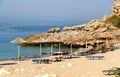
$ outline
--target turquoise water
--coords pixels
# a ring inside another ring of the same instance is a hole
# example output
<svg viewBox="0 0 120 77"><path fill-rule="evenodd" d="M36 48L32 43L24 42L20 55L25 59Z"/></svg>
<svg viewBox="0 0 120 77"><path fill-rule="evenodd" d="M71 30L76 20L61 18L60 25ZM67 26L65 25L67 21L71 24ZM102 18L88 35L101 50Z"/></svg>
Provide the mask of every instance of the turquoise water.
<svg viewBox="0 0 120 77"><path fill-rule="evenodd" d="M84 21L73 21L75 22L71 21L73 22L69 21L55 21L57 22L53 21L0 21L0 60L7 59L12 57L16 57L17 55L17 46L19 45L15 44L13 44L9 42L17 37L21 37L24 38L29 35L32 34L44 32L48 31L49 28L58 27L63 28L65 26L77 25L78 24L86 23L88 21L84 22L86 21L82 22ZM24 47L20 47L20 55L23 56L33 56L39 54L39 46L26 46ZM50 46L42 46L42 52L50 52ZM61 49L64 50L70 50L70 48L68 47L62 46ZM53 48L55 50L53 51L58 51L58 46Z"/></svg>

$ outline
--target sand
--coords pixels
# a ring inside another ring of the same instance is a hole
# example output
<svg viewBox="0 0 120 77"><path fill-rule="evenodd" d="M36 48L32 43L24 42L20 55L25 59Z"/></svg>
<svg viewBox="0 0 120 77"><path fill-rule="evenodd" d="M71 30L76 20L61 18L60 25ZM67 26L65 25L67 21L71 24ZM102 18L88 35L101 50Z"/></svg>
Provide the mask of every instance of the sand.
<svg viewBox="0 0 120 77"><path fill-rule="evenodd" d="M104 75L102 71L106 69L108 69L114 67L120 67L120 49L113 51L106 52L108 53L96 54L97 55L101 55L105 57L103 60L89 60L87 59L83 56L79 57L81 58L67 59L63 59L63 61L59 62L53 62L50 64L38 64L32 63L32 61L31 60L23 61L11 61L13 60L5 61L0 61L0 77L112 77L114 76L110 76ZM8 65L1 65L5 63L9 63ZM12 63L14 64L10 64L11 63ZM11 71L13 72L8 72Z"/></svg>

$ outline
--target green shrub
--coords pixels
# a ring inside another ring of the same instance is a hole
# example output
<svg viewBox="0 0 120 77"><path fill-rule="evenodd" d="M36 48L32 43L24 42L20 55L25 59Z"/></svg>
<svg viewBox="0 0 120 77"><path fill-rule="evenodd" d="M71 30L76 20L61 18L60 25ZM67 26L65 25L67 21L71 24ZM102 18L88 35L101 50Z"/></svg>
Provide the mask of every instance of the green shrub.
<svg viewBox="0 0 120 77"><path fill-rule="evenodd" d="M105 23L109 23L115 26L120 28L120 17L113 15L109 17L105 22Z"/></svg>

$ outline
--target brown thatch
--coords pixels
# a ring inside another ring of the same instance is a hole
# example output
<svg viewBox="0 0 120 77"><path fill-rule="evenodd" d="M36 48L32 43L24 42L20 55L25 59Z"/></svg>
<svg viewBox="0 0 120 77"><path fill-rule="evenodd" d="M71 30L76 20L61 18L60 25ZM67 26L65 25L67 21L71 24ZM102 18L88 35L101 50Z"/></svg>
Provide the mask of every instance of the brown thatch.
<svg viewBox="0 0 120 77"><path fill-rule="evenodd" d="M60 42L64 42L64 39L66 39L62 36L60 34L57 38Z"/></svg>
<svg viewBox="0 0 120 77"><path fill-rule="evenodd" d="M38 39L31 42L34 43L45 43L47 41L45 39L41 38Z"/></svg>
<svg viewBox="0 0 120 77"><path fill-rule="evenodd" d="M21 38L17 38L13 40L12 39L11 43L20 43L21 44L26 43L28 42Z"/></svg>
<svg viewBox="0 0 120 77"><path fill-rule="evenodd" d="M61 42L61 41L57 39L53 36L49 36L46 40L46 42Z"/></svg>
<svg viewBox="0 0 120 77"><path fill-rule="evenodd" d="M96 38L113 38L114 36L112 33L108 32L104 32L100 33L96 33L94 36Z"/></svg>
<svg viewBox="0 0 120 77"><path fill-rule="evenodd" d="M72 36L73 35L69 35L64 42L68 44L72 43L73 45L78 39L77 38Z"/></svg>
<svg viewBox="0 0 120 77"><path fill-rule="evenodd" d="M88 40L94 39L92 38L94 37L90 34L86 33L85 34L81 34L79 38L79 40L83 41Z"/></svg>

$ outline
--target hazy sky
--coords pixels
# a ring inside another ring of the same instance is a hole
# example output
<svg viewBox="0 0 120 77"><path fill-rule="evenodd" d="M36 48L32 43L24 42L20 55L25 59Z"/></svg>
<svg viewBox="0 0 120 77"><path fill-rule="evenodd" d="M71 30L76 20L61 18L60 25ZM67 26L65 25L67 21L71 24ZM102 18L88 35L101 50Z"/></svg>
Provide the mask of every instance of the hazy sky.
<svg viewBox="0 0 120 77"><path fill-rule="evenodd" d="M110 14L111 12L111 7L113 3L114 0L0 0L0 20L79 20L92 19L103 18L101 17L105 14Z"/></svg>

